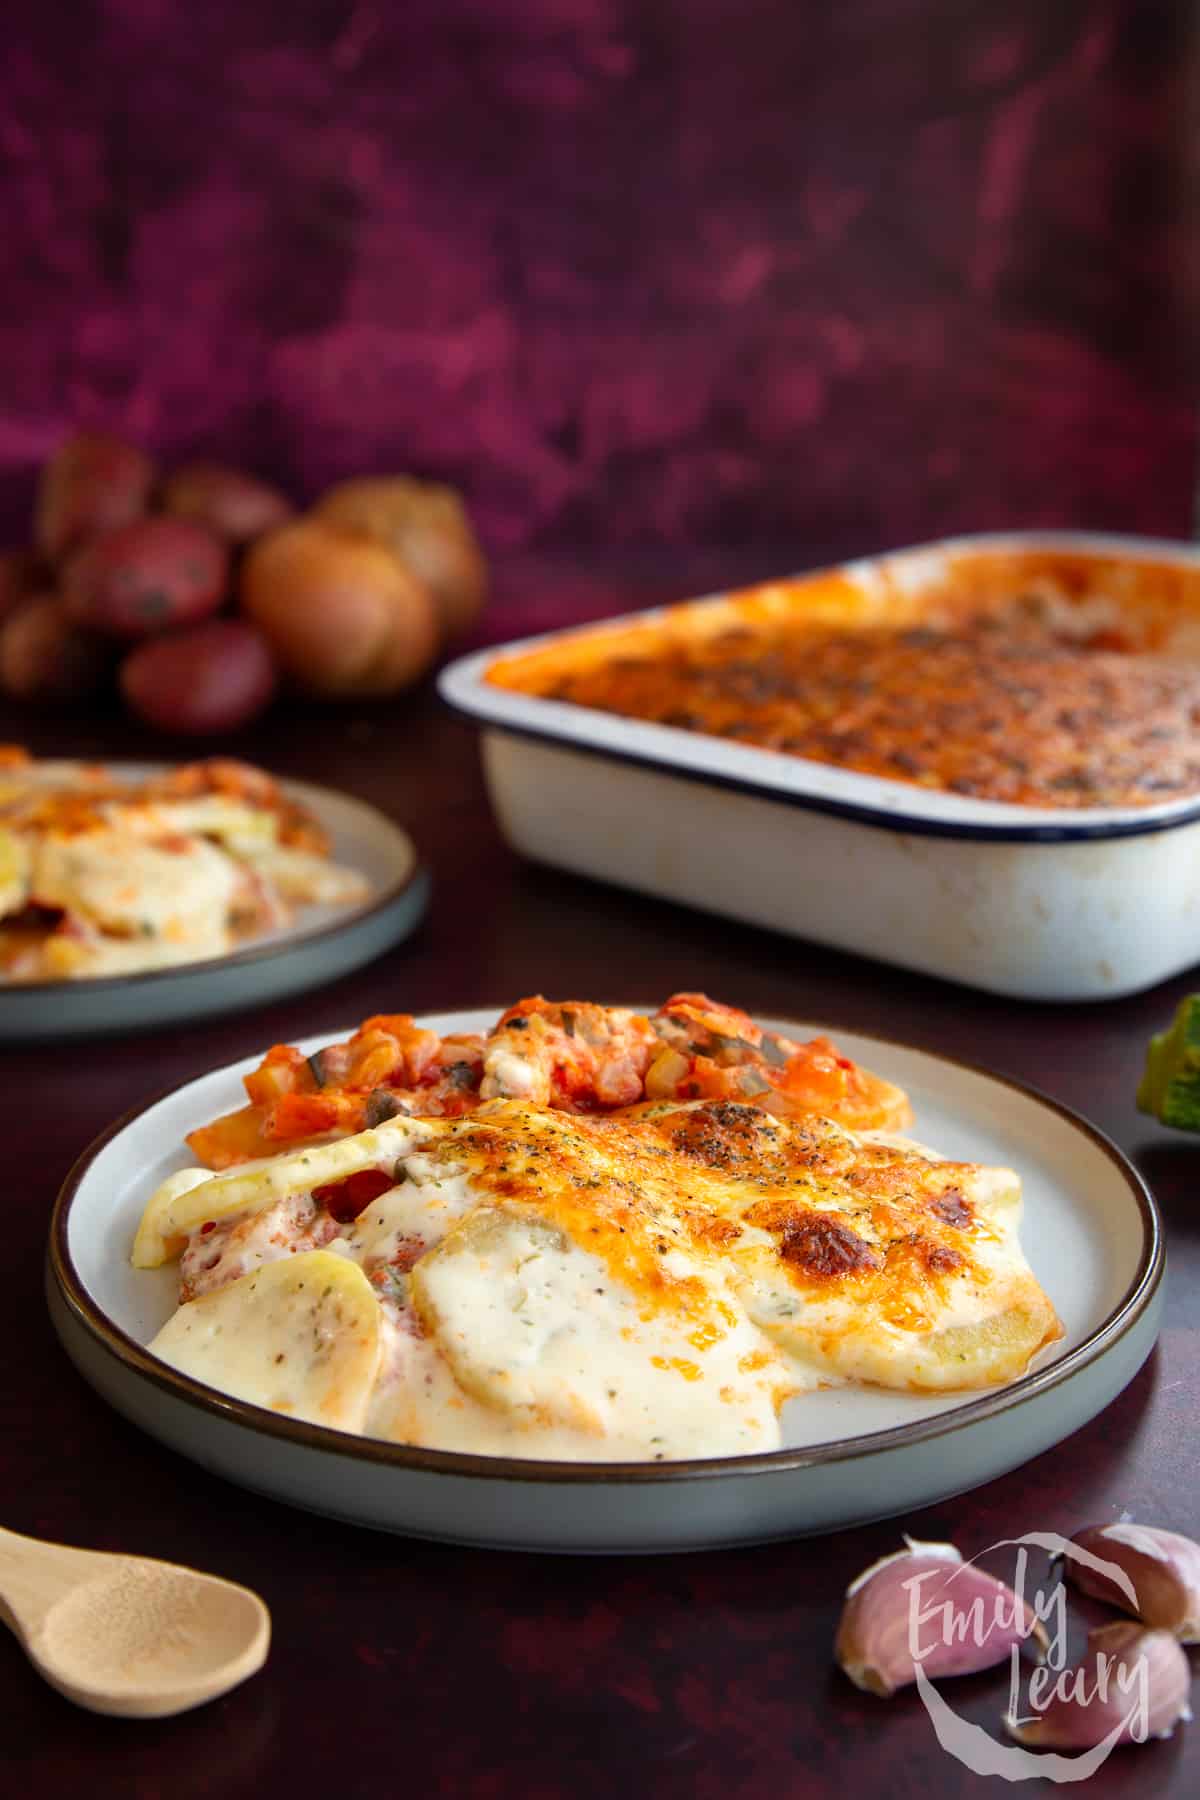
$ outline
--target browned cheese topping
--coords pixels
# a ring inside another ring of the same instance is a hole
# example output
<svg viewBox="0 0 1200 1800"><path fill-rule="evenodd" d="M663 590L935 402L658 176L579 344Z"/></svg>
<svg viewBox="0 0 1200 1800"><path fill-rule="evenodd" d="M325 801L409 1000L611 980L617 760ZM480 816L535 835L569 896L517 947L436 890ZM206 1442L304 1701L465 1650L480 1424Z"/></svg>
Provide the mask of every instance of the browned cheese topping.
<svg viewBox="0 0 1200 1800"><path fill-rule="evenodd" d="M1045 613L1035 600L1017 601L962 621L900 628L814 626L793 622L732 628L693 642L657 643L644 654L627 654L553 673L537 690L542 697L731 740L855 771L991 801L1050 807L1144 806L1200 791L1200 667L1133 650L1111 627L1081 635Z"/></svg>

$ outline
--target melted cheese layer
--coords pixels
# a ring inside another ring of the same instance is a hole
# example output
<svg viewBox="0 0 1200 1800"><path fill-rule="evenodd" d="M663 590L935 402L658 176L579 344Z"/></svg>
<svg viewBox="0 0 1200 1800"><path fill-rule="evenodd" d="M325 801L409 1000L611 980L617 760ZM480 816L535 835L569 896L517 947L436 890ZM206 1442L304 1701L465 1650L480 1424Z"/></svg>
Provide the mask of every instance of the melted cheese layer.
<svg viewBox="0 0 1200 1800"><path fill-rule="evenodd" d="M218 1246L204 1264L204 1295L183 1305L152 1348L167 1342L174 1366L262 1404L279 1405L262 1373L291 1328L288 1309L307 1318L311 1304L287 1286L286 1271L321 1257L353 1270L378 1319L378 1359L357 1364L353 1430L428 1446L592 1460L698 1457L777 1447L781 1402L819 1383L864 1382L930 1391L968 1389L1013 1379L1061 1328L1019 1249L1020 1185L1014 1172L949 1161L910 1143L856 1135L822 1118L786 1120L735 1102L663 1104L631 1118L583 1117L506 1099L459 1120L397 1120L356 1136L210 1180L176 1176L148 1204L133 1260L149 1267L188 1242L187 1264L214 1229ZM322 1208L330 1185L373 1169L383 1191L340 1228ZM307 1418L327 1409L323 1370L299 1370L284 1406ZM221 1355L184 1323L198 1306L221 1325ZM235 1223L269 1220L256 1232Z"/></svg>
<svg viewBox="0 0 1200 1800"><path fill-rule="evenodd" d="M227 915L236 880L235 866L217 847L200 838L179 841L177 846L165 849L119 829L101 829L71 835L45 834L34 855L30 896L40 904L77 913L97 928L166 942L200 954L218 954L228 947Z"/></svg>
<svg viewBox="0 0 1200 1800"><path fill-rule="evenodd" d="M151 1342L150 1350L177 1369L235 1396L291 1416L355 1433L361 1433L383 1350L380 1309L369 1283L355 1264L321 1249L272 1263L180 1308Z"/></svg>

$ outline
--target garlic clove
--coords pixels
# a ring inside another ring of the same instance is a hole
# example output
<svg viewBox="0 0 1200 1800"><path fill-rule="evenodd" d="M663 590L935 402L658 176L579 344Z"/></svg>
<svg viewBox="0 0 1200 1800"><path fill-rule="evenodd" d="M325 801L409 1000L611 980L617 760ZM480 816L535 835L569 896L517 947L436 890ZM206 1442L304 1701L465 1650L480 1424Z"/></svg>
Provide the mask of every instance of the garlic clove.
<svg viewBox="0 0 1200 1800"><path fill-rule="evenodd" d="M1031 1607L1003 1582L966 1562L952 1544L906 1540L905 1549L883 1558L863 1571L848 1587L834 1646L835 1661L862 1690L886 1697L914 1680L917 1660L929 1679L987 1669L1008 1658L1012 1646L1032 1635L1044 1646L1045 1634Z"/></svg>
<svg viewBox="0 0 1200 1800"><path fill-rule="evenodd" d="M1113 1745L1170 1737L1176 1724L1192 1717L1188 1699L1191 1677L1189 1662L1177 1639L1168 1631L1149 1628L1135 1621L1123 1620L1093 1630L1081 1661L1070 1671L1037 1671L1047 1679L1048 1698L1040 1704L1036 1674L1030 1685L1030 1704L1035 1708L1034 1717L1018 1720L1007 1714L1004 1723L1010 1735L1027 1747L1060 1750L1089 1750L1110 1738Z"/></svg>
<svg viewBox="0 0 1200 1800"><path fill-rule="evenodd" d="M1068 1555L1066 1572L1069 1580L1083 1592L1132 1613L1148 1625L1169 1630L1184 1643L1200 1642L1200 1544L1176 1532L1127 1522L1091 1527L1077 1533L1071 1541L1090 1555L1115 1566L1129 1579L1136 1593L1136 1609L1115 1582L1104 1573Z"/></svg>

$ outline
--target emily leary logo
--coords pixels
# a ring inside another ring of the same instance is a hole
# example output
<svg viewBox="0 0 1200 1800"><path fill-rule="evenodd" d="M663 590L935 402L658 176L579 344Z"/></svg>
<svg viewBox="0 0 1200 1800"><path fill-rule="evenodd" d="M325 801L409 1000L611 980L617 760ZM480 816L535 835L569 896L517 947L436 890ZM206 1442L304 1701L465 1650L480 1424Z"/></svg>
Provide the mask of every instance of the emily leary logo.
<svg viewBox="0 0 1200 1800"><path fill-rule="evenodd" d="M1039 1586L1030 1599L1026 1593L1030 1549L1044 1550L1054 1558L1073 1558L1112 1581L1136 1612L1136 1594L1126 1572L1053 1532L1029 1532L1018 1538L998 1541L990 1550L1017 1549L1017 1567L1011 1597L1001 1593L956 1606L953 1590L954 1575L973 1565L964 1562L940 1585L937 1599L922 1599L921 1586L929 1571L911 1577L902 1584L908 1593L908 1647L914 1661L916 1684L942 1748L975 1773L1014 1781L1040 1779L1066 1784L1086 1780L1102 1765L1123 1735L1140 1744L1147 1737L1149 1713L1148 1675L1144 1660L1128 1666L1101 1655L1093 1669L1067 1668L1065 1589L1058 1579L1046 1593ZM990 1631L1003 1629L1016 1637L1027 1605L1047 1634L1044 1662L1026 1672L1016 1641L1010 1650L1009 1701L1004 1721L1013 1730L1036 1720L1057 1698L1082 1706L1119 1704L1120 1718L1102 1740L1086 1752L1070 1756L1001 1743L975 1724L956 1715L922 1669L922 1660L937 1646L968 1643L981 1645Z"/></svg>

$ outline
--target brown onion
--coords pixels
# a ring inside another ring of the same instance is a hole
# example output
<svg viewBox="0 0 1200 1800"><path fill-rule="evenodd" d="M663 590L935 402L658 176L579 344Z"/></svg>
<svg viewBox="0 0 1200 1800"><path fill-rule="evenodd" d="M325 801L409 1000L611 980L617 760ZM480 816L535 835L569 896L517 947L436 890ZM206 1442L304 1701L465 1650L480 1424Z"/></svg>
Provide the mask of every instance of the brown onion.
<svg viewBox="0 0 1200 1800"><path fill-rule="evenodd" d="M314 516L285 526L254 543L247 555L240 582L241 607L267 637L283 669L306 691L325 696L389 694L416 680L432 662L437 646L437 618L429 591L386 546L366 535Z"/></svg>

